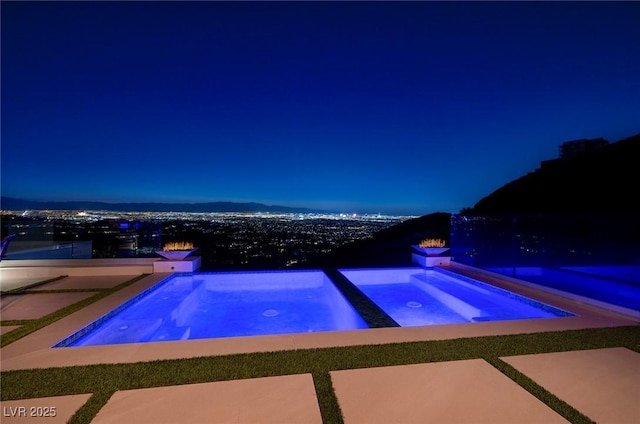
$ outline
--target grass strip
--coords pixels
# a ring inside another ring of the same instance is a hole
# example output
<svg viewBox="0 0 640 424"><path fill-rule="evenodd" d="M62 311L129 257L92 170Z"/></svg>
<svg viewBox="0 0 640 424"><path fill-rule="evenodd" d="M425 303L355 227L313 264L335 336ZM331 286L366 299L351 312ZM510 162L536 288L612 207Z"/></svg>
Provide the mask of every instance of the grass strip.
<svg viewBox="0 0 640 424"><path fill-rule="evenodd" d="M0 326L18 326L27 324L33 321L32 319L28 320L10 320L0 321Z"/></svg>
<svg viewBox="0 0 640 424"><path fill-rule="evenodd" d="M503 356L595 349L600 348L625 347L640 353L640 326L561 331L557 332L471 338L365 346L356 346L217 356L127 364L96 365L2 372L2 401L86 393L93 393L95 398L73 417L76 424L89 423L114 391L174 385L307 373L312 373L323 420L327 423L342 423L342 415L331 382L329 372L339 370L470 359L485 359L570 421L578 423L590 423L586 417L498 359Z"/></svg>
<svg viewBox="0 0 640 424"><path fill-rule="evenodd" d="M3 381L2 400L96 392L101 390L122 390L171 385L306 373L324 373L334 370L339 370L482 358L487 358L614 347L625 347L640 353L640 326L598 329L572 330L560 332L505 336L492 336L449 340L309 349L288 351L266 352L156 361L127 364L107 364L41 369L6 371L1 373Z"/></svg>
<svg viewBox="0 0 640 424"><path fill-rule="evenodd" d="M0 341L0 347L4 347L11 343L61 319L90 305L132 284L150 274L142 274L111 288L99 291L94 295L90 297L63 308L37 319L29 320L20 327L3 335Z"/></svg>
<svg viewBox="0 0 640 424"><path fill-rule="evenodd" d="M329 372L318 372L313 374L314 385L323 422L325 423L344 424L342 413L333 387L331 378Z"/></svg>
<svg viewBox="0 0 640 424"><path fill-rule="evenodd" d="M85 404L80 408L76 412L69 420L66 424L77 424L90 423L95 417L101 408L105 406L108 401L114 393L113 391L101 391L93 394Z"/></svg>

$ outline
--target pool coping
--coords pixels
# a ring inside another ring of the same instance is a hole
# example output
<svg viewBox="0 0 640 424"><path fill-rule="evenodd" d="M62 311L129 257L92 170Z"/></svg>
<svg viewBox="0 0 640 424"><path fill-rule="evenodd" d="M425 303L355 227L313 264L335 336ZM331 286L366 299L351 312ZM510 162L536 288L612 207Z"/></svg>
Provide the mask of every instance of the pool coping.
<svg viewBox="0 0 640 424"><path fill-rule="evenodd" d="M569 317L457 324L434 326L374 328L357 330L262 336L240 337L98 346L52 348L56 343L172 274L158 273L147 276L125 288L0 349L0 371L103 364L133 363L160 360L170 360L236 354L363 345L372 345L440 340L487 336L525 334L556 331L640 325L640 320L561 296L516 283L513 279L501 278L479 269L452 263L447 269L510 291L575 314Z"/></svg>

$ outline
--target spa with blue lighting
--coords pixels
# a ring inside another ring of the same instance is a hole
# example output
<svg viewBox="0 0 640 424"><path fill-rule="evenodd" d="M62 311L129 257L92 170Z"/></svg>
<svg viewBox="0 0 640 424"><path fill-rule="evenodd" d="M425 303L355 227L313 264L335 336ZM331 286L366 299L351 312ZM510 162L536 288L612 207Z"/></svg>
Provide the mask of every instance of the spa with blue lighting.
<svg viewBox="0 0 640 424"><path fill-rule="evenodd" d="M362 330L370 327L359 312L327 274L320 270L302 271L183 273L170 276L58 343L53 347L67 347L266 335L293 334L332 331ZM421 326L521 319L554 318L567 316L571 314L533 300L445 270L417 268L340 270L350 283L359 290L400 326Z"/></svg>

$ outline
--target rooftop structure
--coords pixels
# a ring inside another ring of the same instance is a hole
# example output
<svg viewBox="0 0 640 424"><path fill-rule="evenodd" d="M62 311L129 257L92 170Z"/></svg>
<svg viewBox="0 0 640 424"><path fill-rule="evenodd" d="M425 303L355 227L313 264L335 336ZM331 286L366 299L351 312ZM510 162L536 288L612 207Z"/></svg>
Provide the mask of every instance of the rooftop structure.
<svg viewBox="0 0 640 424"><path fill-rule="evenodd" d="M579 139L562 143L559 148L559 157L562 159L569 159L577 157L589 152L593 151L608 145L608 141L602 138L598 138L596 139Z"/></svg>

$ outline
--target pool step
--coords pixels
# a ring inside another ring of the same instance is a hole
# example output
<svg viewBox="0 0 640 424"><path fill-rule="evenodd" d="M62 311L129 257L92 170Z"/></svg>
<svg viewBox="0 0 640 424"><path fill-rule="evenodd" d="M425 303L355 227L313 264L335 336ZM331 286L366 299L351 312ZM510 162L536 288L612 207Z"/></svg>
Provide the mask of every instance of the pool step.
<svg viewBox="0 0 640 424"><path fill-rule="evenodd" d="M190 334L190 327L174 327L170 328L162 328L152 335L149 341L162 341L181 340L185 340L189 338Z"/></svg>
<svg viewBox="0 0 640 424"><path fill-rule="evenodd" d="M489 291L481 287L477 287L463 281L458 283L452 284L448 282L422 274L418 274L411 277L417 285L419 287L442 302L447 306L470 321L487 321L492 320L494 315L500 315L502 320L510 315L505 313L502 300L498 302L495 297L492 297Z"/></svg>
<svg viewBox="0 0 640 424"><path fill-rule="evenodd" d="M417 286L429 293L434 292L441 292L446 294L447 296L439 295L445 299L449 296L456 300L448 303L442 300L447 306L471 321L482 321L516 319L521 313L509 312L511 304L518 303L517 309L521 312L526 311L533 317L540 316L541 312L537 307L508 297L493 293L487 289L463 281L454 283L419 274L411 277Z"/></svg>
<svg viewBox="0 0 640 424"><path fill-rule="evenodd" d="M449 293L441 287L437 287L421 273L410 277L410 282L414 284L428 294L436 299L467 320L472 321L476 318L482 316L482 311L478 308L458 298L456 295Z"/></svg>
<svg viewBox="0 0 640 424"><path fill-rule="evenodd" d="M119 326L110 332L110 335L98 336L107 338L107 343L130 343L137 340L143 340L148 337L150 337L162 326L162 319L156 318L147 318L145 319L132 319L122 320Z"/></svg>

